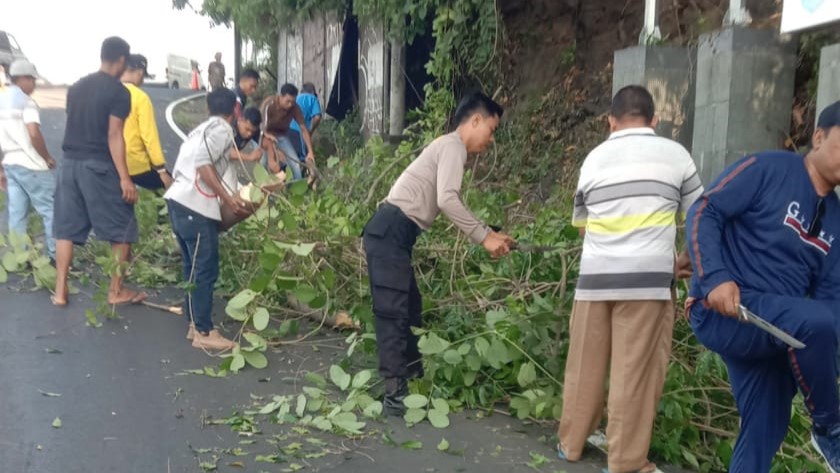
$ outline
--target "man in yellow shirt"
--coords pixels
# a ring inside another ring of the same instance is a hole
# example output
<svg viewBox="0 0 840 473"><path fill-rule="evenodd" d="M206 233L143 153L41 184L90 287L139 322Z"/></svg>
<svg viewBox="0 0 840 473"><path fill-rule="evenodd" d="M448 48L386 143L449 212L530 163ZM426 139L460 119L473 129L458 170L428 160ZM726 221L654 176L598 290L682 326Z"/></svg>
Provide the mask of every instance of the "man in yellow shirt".
<svg viewBox="0 0 840 473"><path fill-rule="evenodd" d="M131 99L131 112L125 121L124 130L124 137L126 145L126 157L129 173L134 183L139 186L152 190L167 188L172 184L173 179L165 167L165 161L161 146L152 102L149 96L140 88L146 77L150 77L147 71L147 61L144 56L137 54L131 54L126 63L127 68L123 74L121 80L130 93Z"/></svg>

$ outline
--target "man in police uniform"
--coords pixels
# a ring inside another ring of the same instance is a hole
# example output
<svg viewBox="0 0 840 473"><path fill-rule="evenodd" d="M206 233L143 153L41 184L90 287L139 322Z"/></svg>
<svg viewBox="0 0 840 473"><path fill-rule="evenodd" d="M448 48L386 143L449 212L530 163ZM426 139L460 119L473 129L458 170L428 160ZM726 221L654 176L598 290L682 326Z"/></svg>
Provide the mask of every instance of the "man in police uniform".
<svg viewBox="0 0 840 473"><path fill-rule="evenodd" d="M422 361L417 345L418 340L409 328L421 325L422 302L412 267L412 249L420 233L430 227L439 213L443 213L475 244L480 244L495 258L509 253L513 240L508 236L491 230L465 207L460 194L467 153L480 153L490 144L503 112L502 107L484 94L476 93L463 98L455 113L456 130L435 140L405 169L365 228L363 238L367 259L375 321L380 374L385 380L385 413L389 415L404 415L403 400L407 394L407 379L423 377Z"/></svg>

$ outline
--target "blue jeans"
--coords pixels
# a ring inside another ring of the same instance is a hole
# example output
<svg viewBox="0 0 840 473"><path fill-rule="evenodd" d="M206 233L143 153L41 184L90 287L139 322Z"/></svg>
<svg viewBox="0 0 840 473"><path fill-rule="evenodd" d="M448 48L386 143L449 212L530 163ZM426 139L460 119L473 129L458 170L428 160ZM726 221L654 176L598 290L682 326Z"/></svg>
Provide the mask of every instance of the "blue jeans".
<svg viewBox="0 0 840 473"><path fill-rule="evenodd" d="M55 240L53 236L54 197L56 186L56 179L54 173L50 171L35 171L16 165L4 166L8 184L9 231L26 236L29 207L30 203L41 217L43 222L47 247L50 258L55 259Z"/></svg>
<svg viewBox="0 0 840 473"><path fill-rule="evenodd" d="M286 159L285 167L291 170L294 181L301 179L302 175L300 157L297 152L294 145L289 137L285 135L282 135L277 137L276 147L283 153Z"/></svg>
<svg viewBox="0 0 840 473"><path fill-rule="evenodd" d="M219 254L218 221L203 216L171 200L167 200L171 225L181 249L184 280L193 287L186 292L183 309L188 321L194 322L197 331L206 333L213 329L212 315L213 295L214 287L219 275Z"/></svg>

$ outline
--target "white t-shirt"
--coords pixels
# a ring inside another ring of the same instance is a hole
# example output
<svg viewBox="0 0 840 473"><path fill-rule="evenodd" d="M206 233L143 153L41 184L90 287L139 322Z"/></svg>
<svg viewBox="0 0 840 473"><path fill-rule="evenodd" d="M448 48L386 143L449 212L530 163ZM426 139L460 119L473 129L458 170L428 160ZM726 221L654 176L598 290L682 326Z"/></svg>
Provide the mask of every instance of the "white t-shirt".
<svg viewBox="0 0 840 473"><path fill-rule="evenodd" d="M14 165L37 171L45 171L49 169L45 160L34 148L27 128L28 124L40 124L40 115L38 106L34 100L18 87L13 85L0 92L0 148L3 158L2 163L4 167Z"/></svg>
<svg viewBox="0 0 840 473"><path fill-rule="evenodd" d="M590 152L582 166L575 201L573 225L586 228L575 299L589 301L640 300L670 300L674 274L676 223L703 192L703 187L690 154L678 143L656 135L651 128L634 128L612 133L609 139Z"/></svg>
<svg viewBox="0 0 840 473"><path fill-rule="evenodd" d="M234 172L230 172L229 152L234 145L233 131L230 125L221 117L211 117L200 125L189 134L187 139L181 146L173 171L174 182L164 195L165 199L174 201L210 219L221 221L220 201L218 197L201 179L197 171L201 167L209 164L213 165L226 189L232 194L238 190Z"/></svg>

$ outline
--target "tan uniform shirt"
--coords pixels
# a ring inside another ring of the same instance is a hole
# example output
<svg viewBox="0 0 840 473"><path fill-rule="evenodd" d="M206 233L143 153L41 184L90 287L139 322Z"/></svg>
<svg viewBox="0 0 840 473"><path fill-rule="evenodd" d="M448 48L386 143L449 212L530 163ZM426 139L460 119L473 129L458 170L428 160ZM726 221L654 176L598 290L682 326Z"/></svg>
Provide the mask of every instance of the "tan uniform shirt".
<svg viewBox="0 0 840 473"><path fill-rule="evenodd" d="M464 167L467 157L467 150L457 133L450 133L435 140L406 168L391 189L385 201L400 208L407 217L425 230L430 228L438 214L442 213L469 237L470 241L476 244L483 242L490 230L467 209L461 198L461 190Z"/></svg>

